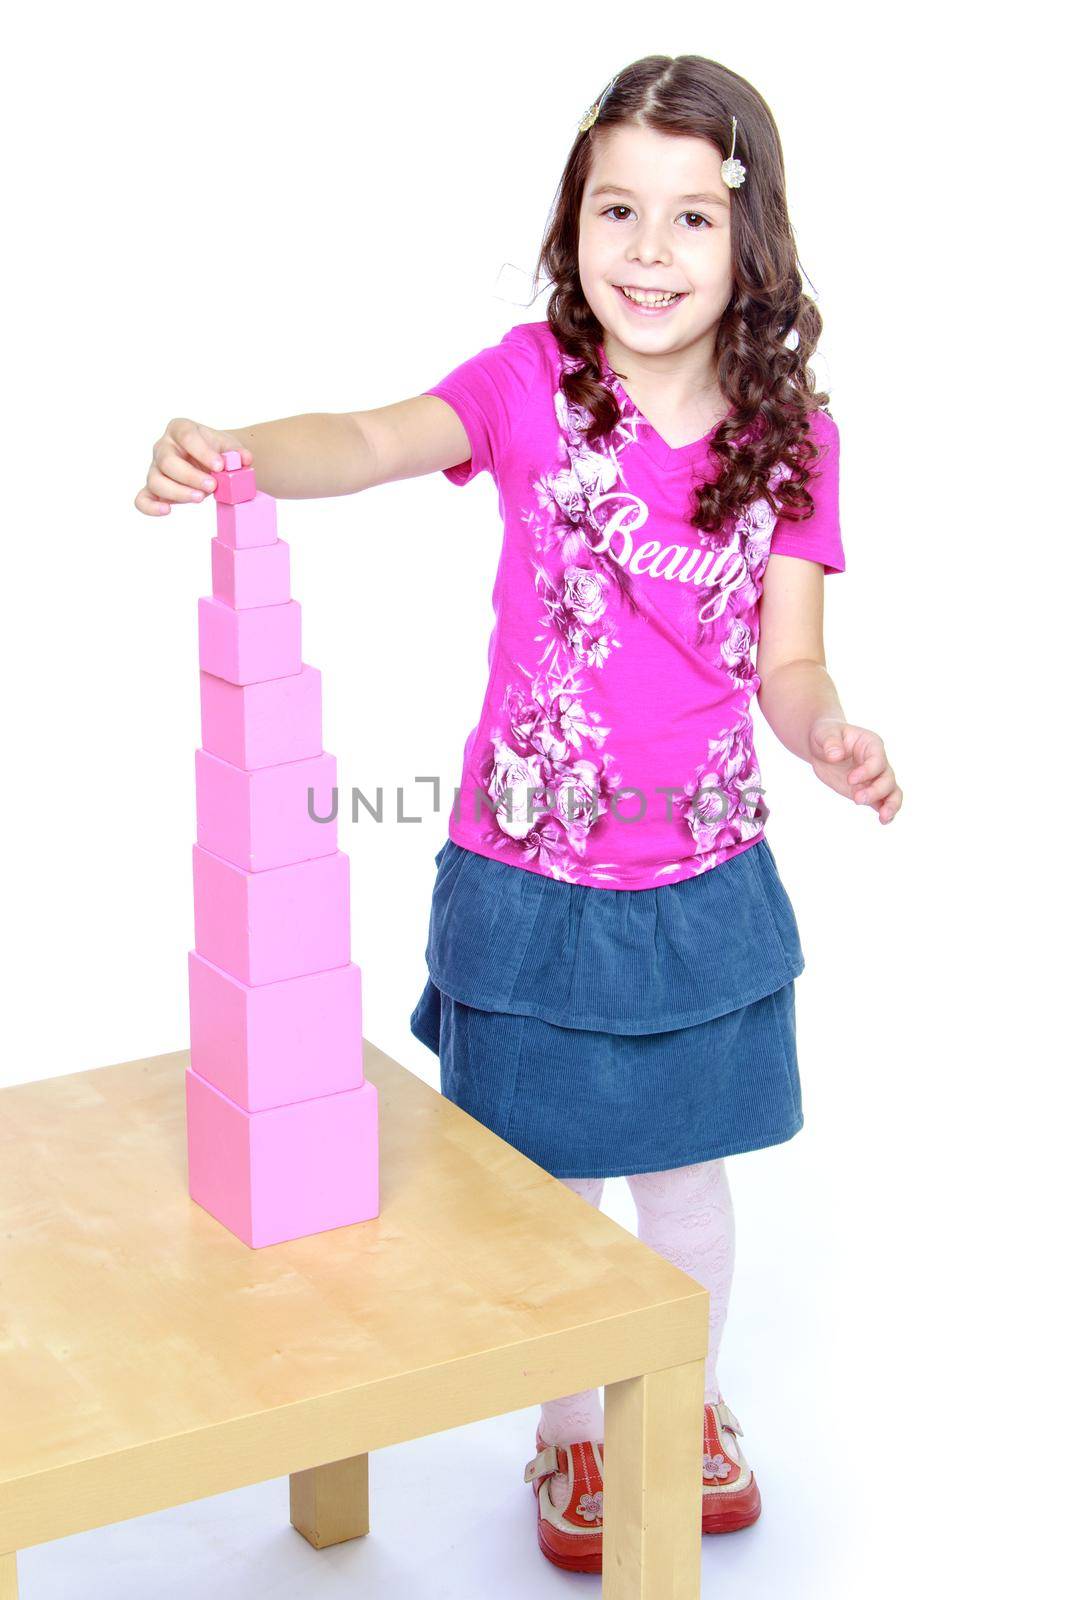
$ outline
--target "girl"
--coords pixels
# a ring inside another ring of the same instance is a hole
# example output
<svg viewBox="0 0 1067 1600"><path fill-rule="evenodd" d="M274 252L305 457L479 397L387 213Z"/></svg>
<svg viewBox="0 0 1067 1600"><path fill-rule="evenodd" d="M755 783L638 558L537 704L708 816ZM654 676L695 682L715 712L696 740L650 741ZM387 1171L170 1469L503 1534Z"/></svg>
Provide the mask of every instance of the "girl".
<svg viewBox="0 0 1067 1600"><path fill-rule="evenodd" d="M619 72L579 124L537 264L553 285L546 320L519 324L418 397L364 413L297 417L223 433L177 418L159 439L137 507L152 516L211 492L223 448L239 448L264 490L278 497L339 494L438 469L459 486L487 469L498 485L505 537L495 583L489 681L479 721L470 734L431 899L427 983L410 1020L414 1034L440 1055L442 1092L598 1207L608 1176L627 1176L641 1237L709 1289L702 1526L713 1533L746 1526L760 1514L760 1493L715 1373L733 1270L734 1224L724 1158L791 1139L803 1122L794 1030L794 980L805 966L792 906L776 870L753 739L752 695L777 737L837 794L891 822L903 800L878 734L847 721L824 663L822 578L846 569L838 521L838 431L807 368L823 323L802 286L787 212L781 143L768 105L744 78L701 56L649 56ZM599 1390L546 1400L525 1480L534 1486L539 1544L550 1561L578 1571L601 1568L603 1410Z"/></svg>

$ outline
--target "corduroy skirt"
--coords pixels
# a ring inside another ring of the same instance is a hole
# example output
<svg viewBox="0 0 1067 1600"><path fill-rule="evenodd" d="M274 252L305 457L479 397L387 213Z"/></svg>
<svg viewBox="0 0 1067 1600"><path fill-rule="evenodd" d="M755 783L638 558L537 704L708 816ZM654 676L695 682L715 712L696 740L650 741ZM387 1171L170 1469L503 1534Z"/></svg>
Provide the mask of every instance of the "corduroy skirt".
<svg viewBox="0 0 1067 1600"><path fill-rule="evenodd" d="M784 1142L801 1129L803 1117L797 1060L793 980L805 966L796 920L768 842L760 842L696 878L637 891L570 884L469 850L448 838L437 855L426 956L428 978L410 1019L412 1033L439 1056L441 1093L556 1177L611 1177L688 1165Z"/></svg>

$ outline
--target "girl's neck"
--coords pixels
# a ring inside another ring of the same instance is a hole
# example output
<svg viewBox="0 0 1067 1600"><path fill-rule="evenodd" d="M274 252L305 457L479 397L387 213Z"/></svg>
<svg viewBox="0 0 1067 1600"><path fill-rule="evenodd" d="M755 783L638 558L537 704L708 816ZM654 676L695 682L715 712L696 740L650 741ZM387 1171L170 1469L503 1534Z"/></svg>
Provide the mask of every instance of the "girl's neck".
<svg viewBox="0 0 1067 1600"><path fill-rule="evenodd" d="M654 356L628 349L607 332L602 342L606 359L636 407L665 436L708 432L729 410L713 369L710 343L706 339L686 350ZM661 428L657 419L662 419L666 425Z"/></svg>

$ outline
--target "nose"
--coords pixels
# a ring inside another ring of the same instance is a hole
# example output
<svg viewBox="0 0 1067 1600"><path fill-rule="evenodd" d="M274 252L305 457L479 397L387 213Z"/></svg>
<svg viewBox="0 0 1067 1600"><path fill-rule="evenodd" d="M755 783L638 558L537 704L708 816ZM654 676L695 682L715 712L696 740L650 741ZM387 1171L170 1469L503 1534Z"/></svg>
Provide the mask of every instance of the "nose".
<svg viewBox="0 0 1067 1600"><path fill-rule="evenodd" d="M648 266L657 264L670 265L671 253L662 230L656 223L647 221L641 224L631 243L628 259L643 266Z"/></svg>

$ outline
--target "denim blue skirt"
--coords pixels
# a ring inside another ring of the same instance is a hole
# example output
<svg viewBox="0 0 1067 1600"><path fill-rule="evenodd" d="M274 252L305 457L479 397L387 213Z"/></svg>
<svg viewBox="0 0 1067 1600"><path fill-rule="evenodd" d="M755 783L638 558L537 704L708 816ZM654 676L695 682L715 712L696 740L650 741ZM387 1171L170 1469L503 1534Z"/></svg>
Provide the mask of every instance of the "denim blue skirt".
<svg viewBox="0 0 1067 1600"><path fill-rule="evenodd" d="M570 884L470 850L448 837L437 855L426 956L428 979L409 1021L413 1034L439 1056L442 1094L556 1177L613 1177L692 1164L785 1142L804 1124L796 1047L793 980L805 967L796 919L766 838L696 878L634 891Z"/></svg>

